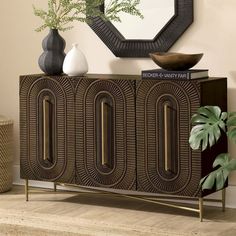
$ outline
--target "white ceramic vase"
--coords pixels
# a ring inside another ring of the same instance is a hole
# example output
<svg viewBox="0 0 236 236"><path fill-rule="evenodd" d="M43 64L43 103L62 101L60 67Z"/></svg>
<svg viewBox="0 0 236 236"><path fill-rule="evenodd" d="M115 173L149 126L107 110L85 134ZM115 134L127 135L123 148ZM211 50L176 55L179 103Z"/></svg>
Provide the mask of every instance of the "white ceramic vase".
<svg viewBox="0 0 236 236"><path fill-rule="evenodd" d="M70 76L76 76L83 75L88 72L88 64L85 56L78 47L78 43L77 45L76 43L71 45L73 46L72 48L67 54L64 60L63 67L63 71L64 73L69 75Z"/></svg>

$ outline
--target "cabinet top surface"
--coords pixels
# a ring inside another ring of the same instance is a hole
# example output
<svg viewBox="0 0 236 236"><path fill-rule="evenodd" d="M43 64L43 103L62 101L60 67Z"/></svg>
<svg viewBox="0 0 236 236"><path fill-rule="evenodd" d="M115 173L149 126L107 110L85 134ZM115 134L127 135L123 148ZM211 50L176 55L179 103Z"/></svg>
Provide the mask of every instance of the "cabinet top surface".
<svg viewBox="0 0 236 236"><path fill-rule="evenodd" d="M36 74L30 74L28 75L22 75L19 77L34 77L35 79L44 77L51 78L60 78L77 79L99 79L103 80L112 79L116 79L133 80L141 80L141 76L139 75L135 75L117 74L87 74L79 76L69 76L65 74L57 75Z"/></svg>
<svg viewBox="0 0 236 236"><path fill-rule="evenodd" d="M221 79L226 79L226 77L214 77L195 79L157 79L153 78L147 79L142 79L141 75L136 75L116 74L87 74L83 76L68 76L63 74L61 75L57 75L53 76L44 74L32 74L28 75L21 75L20 78L29 77L34 77L35 79L44 77L51 78L66 78L74 80L75 79L83 79L81 78L88 79L94 79L109 80L113 79L115 80L117 79L122 80L120 79L127 80L147 81L152 81L150 80L157 81L163 80L174 81L197 81L204 82Z"/></svg>

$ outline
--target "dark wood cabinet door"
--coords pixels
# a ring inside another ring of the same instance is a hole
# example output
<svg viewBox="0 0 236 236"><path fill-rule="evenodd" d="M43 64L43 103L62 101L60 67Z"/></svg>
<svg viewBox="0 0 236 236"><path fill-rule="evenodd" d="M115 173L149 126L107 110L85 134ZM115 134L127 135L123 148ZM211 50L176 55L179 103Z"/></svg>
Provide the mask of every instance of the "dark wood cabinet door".
<svg viewBox="0 0 236 236"><path fill-rule="evenodd" d="M20 80L20 152L21 178L36 180L55 181L69 183L74 182L75 170L75 138L74 131L75 127L74 122L74 99L73 88L70 81L68 78L60 77L34 76L22 76Z"/></svg>
<svg viewBox="0 0 236 236"><path fill-rule="evenodd" d="M199 182L201 178L201 156L199 151L191 151L188 141L191 127L190 120L192 115L200 106L200 85L191 81L182 81L148 80L137 83L136 113L137 131L137 174L138 190L148 192L180 195L189 196L196 196L199 192Z"/></svg>
<svg viewBox="0 0 236 236"><path fill-rule="evenodd" d="M88 79L84 78L77 83L76 90L75 104L76 116L76 183L81 185L90 186L105 187L121 189L136 189L136 167L135 144L135 100L134 81L116 79L112 80L102 79Z"/></svg>

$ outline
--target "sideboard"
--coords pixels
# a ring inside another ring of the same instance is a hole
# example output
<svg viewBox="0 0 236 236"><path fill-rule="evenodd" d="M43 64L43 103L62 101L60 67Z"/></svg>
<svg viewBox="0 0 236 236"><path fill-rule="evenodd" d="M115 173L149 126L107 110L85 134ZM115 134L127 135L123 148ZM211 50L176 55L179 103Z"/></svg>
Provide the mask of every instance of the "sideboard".
<svg viewBox="0 0 236 236"><path fill-rule="evenodd" d="M199 198L199 213L202 220L202 201L203 197L215 191L201 191L199 185L200 179L211 171L214 159L220 152L227 152L227 140L224 135L215 146L203 152L191 150L188 141L191 128L191 117L201 105L219 105L223 111L227 111L227 78L215 78L188 80L166 80L148 79L142 80L140 76L124 75L117 75L90 74L80 77L33 75L20 76L20 169L21 177L27 181L27 201L28 199L28 180L36 180L95 187L128 190L135 190L141 192Z"/></svg>

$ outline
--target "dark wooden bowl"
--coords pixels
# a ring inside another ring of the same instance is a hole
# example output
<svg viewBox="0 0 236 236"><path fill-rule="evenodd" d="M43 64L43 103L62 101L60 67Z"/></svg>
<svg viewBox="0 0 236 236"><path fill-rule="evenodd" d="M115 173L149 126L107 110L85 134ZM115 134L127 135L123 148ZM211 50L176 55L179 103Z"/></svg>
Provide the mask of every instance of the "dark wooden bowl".
<svg viewBox="0 0 236 236"><path fill-rule="evenodd" d="M203 55L203 53L195 54L174 53L169 52L169 53L156 52L154 53L149 53L150 56L155 63L162 68L166 70L188 70L199 62Z"/></svg>

